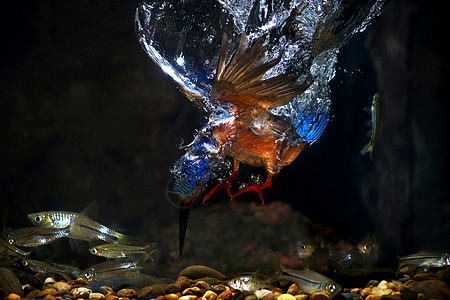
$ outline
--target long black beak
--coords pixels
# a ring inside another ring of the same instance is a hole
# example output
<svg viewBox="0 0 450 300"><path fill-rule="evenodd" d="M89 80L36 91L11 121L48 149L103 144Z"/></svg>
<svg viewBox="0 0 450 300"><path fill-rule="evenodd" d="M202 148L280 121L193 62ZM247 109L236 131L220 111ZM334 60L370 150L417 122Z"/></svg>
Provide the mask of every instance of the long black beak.
<svg viewBox="0 0 450 300"><path fill-rule="evenodd" d="M189 216L191 210L191 206L186 206L188 207L181 207L179 210L179 252L180 256L182 255L187 228Z"/></svg>

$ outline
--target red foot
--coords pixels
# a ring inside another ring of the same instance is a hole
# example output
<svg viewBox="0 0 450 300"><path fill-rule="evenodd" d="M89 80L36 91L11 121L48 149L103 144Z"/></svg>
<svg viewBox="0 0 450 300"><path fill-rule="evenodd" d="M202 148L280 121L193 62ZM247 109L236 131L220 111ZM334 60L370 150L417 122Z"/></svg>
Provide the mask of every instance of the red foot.
<svg viewBox="0 0 450 300"><path fill-rule="evenodd" d="M272 182L272 180L271 179L267 179L265 182L261 183L262 182L255 184L251 185L242 187L238 190L238 192L234 194L231 198L231 200L235 199L233 198L243 193L248 191L252 191L257 192L262 204L264 204L264 200L261 193L261 190L270 186Z"/></svg>
<svg viewBox="0 0 450 300"><path fill-rule="evenodd" d="M225 188L227 189L227 192L230 198L232 198L232 196L229 185L234 179L236 179L238 172L233 170L233 171L230 176L223 181L218 184L209 192L205 195L203 199L202 204L211 197L214 193L220 189Z"/></svg>

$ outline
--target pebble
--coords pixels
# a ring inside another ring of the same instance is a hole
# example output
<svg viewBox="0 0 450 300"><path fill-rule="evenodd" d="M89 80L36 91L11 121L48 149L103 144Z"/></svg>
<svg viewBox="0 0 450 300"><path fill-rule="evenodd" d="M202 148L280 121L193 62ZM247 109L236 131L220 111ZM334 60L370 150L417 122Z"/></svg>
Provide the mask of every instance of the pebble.
<svg viewBox="0 0 450 300"><path fill-rule="evenodd" d="M404 286L400 288L400 295L403 300L416 300L418 295L419 294L415 291L405 286Z"/></svg>
<svg viewBox="0 0 450 300"><path fill-rule="evenodd" d="M228 300L232 299L232 294L233 294L231 290L226 290L224 291L218 295L216 299L219 300Z"/></svg>
<svg viewBox="0 0 450 300"><path fill-rule="evenodd" d="M295 295L299 294L300 290L297 284L293 284L288 288L287 293L295 296Z"/></svg>
<svg viewBox="0 0 450 300"><path fill-rule="evenodd" d="M256 295L254 294L249 294L245 296L244 299L245 300L256 300L258 299Z"/></svg>
<svg viewBox="0 0 450 300"><path fill-rule="evenodd" d="M181 300L196 300L197 298L197 296L193 295L186 295L182 296L178 299Z"/></svg>
<svg viewBox="0 0 450 300"><path fill-rule="evenodd" d="M4 294L8 295L12 293L18 295L19 297L23 297L24 295L21 283L14 273L8 269L3 267L0 267L0 288L3 290Z"/></svg>
<svg viewBox="0 0 450 300"><path fill-rule="evenodd" d="M182 295L192 295L201 296L202 294L201 288L193 286L195 287L191 287L186 289L182 292Z"/></svg>
<svg viewBox="0 0 450 300"><path fill-rule="evenodd" d="M307 300L309 299L309 295L301 294L302 295L297 295L295 296L296 300Z"/></svg>
<svg viewBox="0 0 450 300"><path fill-rule="evenodd" d="M209 290L205 292L201 299L204 300L216 300L217 296L218 295L214 292L215 291ZM254 300L258 299L256 297L255 295L255 298L257 299L255 299L252 300ZM251 299L247 299L247 300L251 300Z"/></svg>
<svg viewBox="0 0 450 300"><path fill-rule="evenodd" d="M88 299L92 291L89 289L85 287L76 287L78 288L74 288L71 290L71 294L76 298L79 298Z"/></svg>
<svg viewBox="0 0 450 300"><path fill-rule="evenodd" d="M365 300L381 300L381 296L377 295L370 295L366 297Z"/></svg>
<svg viewBox="0 0 450 300"><path fill-rule="evenodd" d="M295 300L295 297L293 295L289 294L282 294L276 299L281 300Z"/></svg>
<svg viewBox="0 0 450 300"><path fill-rule="evenodd" d="M20 296L14 293L10 293L6 298L8 300L20 300L21 298Z"/></svg>
<svg viewBox="0 0 450 300"><path fill-rule="evenodd" d="M450 289L448 285L442 281L438 280L434 280L414 281L411 280L407 282L406 281L405 285L418 293L424 294L425 298L432 299L436 299L441 300L450 299Z"/></svg>
<svg viewBox="0 0 450 300"><path fill-rule="evenodd" d="M111 294L107 294L106 296L105 294L105 300L117 300L120 298L115 295Z"/></svg>
<svg viewBox="0 0 450 300"><path fill-rule="evenodd" d="M153 291L153 287L149 286L142 288L141 289L137 291L137 296L138 298L141 297L151 294Z"/></svg>
<svg viewBox="0 0 450 300"><path fill-rule="evenodd" d="M260 299L263 300L276 300L277 298L275 294L273 292L269 291L269 292L264 294Z"/></svg>
<svg viewBox="0 0 450 300"><path fill-rule="evenodd" d="M137 292L134 289L128 288L124 289L122 289L117 292L117 296L119 297L134 298L137 296Z"/></svg>
<svg viewBox="0 0 450 300"><path fill-rule="evenodd" d="M47 295L42 299L45 300L54 300L57 298L53 295L49 295L51 294Z"/></svg>
<svg viewBox="0 0 450 300"><path fill-rule="evenodd" d="M103 300L105 299L105 295L101 293L92 293L89 295L89 299L96 300Z"/></svg>
<svg viewBox="0 0 450 300"><path fill-rule="evenodd" d="M175 282L175 284L176 284L180 285L183 290L190 287L191 285L191 280L189 279L185 276L179 276Z"/></svg>
<svg viewBox="0 0 450 300"><path fill-rule="evenodd" d="M330 300L330 297L326 294L322 292L319 292L315 293L310 296L310 300Z"/></svg>
<svg viewBox="0 0 450 300"><path fill-rule="evenodd" d="M69 293L71 287L68 283L61 281L60 282L56 282L53 284L53 288L55 288L58 292L62 292Z"/></svg>

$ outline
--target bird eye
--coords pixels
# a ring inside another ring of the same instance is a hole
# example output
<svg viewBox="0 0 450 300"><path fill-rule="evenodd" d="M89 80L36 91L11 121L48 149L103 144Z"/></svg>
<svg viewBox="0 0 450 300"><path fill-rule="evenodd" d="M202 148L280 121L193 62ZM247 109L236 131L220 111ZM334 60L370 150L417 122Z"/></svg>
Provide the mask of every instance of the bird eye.
<svg viewBox="0 0 450 300"><path fill-rule="evenodd" d="M36 215L34 218L35 222L39 223L39 221L40 223L42 219L40 215Z"/></svg>

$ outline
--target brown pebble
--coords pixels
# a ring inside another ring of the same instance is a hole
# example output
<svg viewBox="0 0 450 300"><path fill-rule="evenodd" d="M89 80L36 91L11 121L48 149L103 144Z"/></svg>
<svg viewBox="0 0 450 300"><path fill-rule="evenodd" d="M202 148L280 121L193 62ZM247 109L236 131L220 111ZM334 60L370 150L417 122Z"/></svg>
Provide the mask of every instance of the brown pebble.
<svg viewBox="0 0 450 300"><path fill-rule="evenodd" d="M110 294L106 294L105 297L106 300L117 300L120 298L115 295L111 294Z"/></svg>
<svg viewBox="0 0 450 300"><path fill-rule="evenodd" d="M194 287L196 286L185 289L182 293L182 295L192 295L201 296L202 294L202 293L199 287Z"/></svg>
<svg viewBox="0 0 450 300"><path fill-rule="evenodd" d="M78 278L72 282L72 287L76 286L78 285L85 286L89 283L85 280L80 278Z"/></svg>
<svg viewBox="0 0 450 300"><path fill-rule="evenodd" d="M360 288L354 288L352 289L348 292L356 294L360 294L361 290Z"/></svg>
<svg viewBox="0 0 450 300"><path fill-rule="evenodd" d="M89 299L92 300L105 300L105 295L101 293L92 293L89 295Z"/></svg>
<svg viewBox="0 0 450 300"><path fill-rule="evenodd" d="M178 300L179 298L177 294L175 293L170 293L166 295L165 294L164 299L167 300Z"/></svg>
<svg viewBox="0 0 450 300"><path fill-rule="evenodd" d="M381 300L381 296L377 295L369 295L364 299L367 300Z"/></svg>
<svg viewBox="0 0 450 300"><path fill-rule="evenodd" d="M122 289L117 292L117 296L120 297L135 298L137 294L137 293L134 289L130 288L124 288L126 289Z"/></svg>
<svg viewBox="0 0 450 300"><path fill-rule="evenodd" d="M217 300L228 300L232 299L232 294L233 294L231 290L226 290L224 291L217 296Z"/></svg>
<svg viewBox="0 0 450 300"><path fill-rule="evenodd" d="M49 287L43 290L47 291L49 294L53 295L59 292L54 288L52 287Z"/></svg>
<svg viewBox="0 0 450 300"><path fill-rule="evenodd" d="M100 288L104 290L106 293L107 294L113 294L114 292L112 288L108 286L101 286Z"/></svg>
<svg viewBox="0 0 450 300"><path fill-rule="evenodd" d="M326 294L322 292L319 292L315 293L310 296L310 300L330 300L330 297Z"/></svg>
<svg viewBox="0 0 450 300"><path fill-rule="evenodd" d="M290 285L287 291L287 293L295 296L295 295L299 294L300 290L297 284L293 283L295 284Z"/></svg>
<svg viewBox="0 0 450 300"><path fill-rule="evenodd" d="M207 291L206 291L202 297L202 300L216 300L217 296L217 295L214 291L210 290L209 290Z"/></svg>
<svg viewBox="0 0 450 300"><path fill-rule="evenodd" d="M307 300L309 299L309 295L303 294L299 295L297 295L295 296L296 300Z"/></svg>
<svg viewBox="0 0 450 300"><path fill-rule="evenodd" d="M182 289L183 290L190 287L192 283L191 280L184 276L179 276L175 282L175 284L176 284L180 285Z"/></svg>
<svg viewBox="0 0 450 300"><path fill-rule="evenodd" d="M186 295L182 296L178 299L181 300L196 300L197 298L197 296L193 295Z"/></svg>
<svg viewBox="0 0 450 300"><path fill-rule="evenodd" d="M283 294L283 290L282 290L279 288L275 288L271 290L272 292L273 293L274 293L276 297L278 297Z"/></svg>
<svg viewBox="0 0 450 300"><path fill-rule="evenodd" d="M360 295L364 298L372 294L372 288L367 288L367 287L363 289L362 289L360 293Z"/></svg>
<svg viewBox="0 0 450 300"><path fill-rule="evenodd" d="M20 296L14 293L10 293L6 298L8 300L20 300L21 298Z"/></svg>
<svg viewBox="0 0 450 300"><path fill-rule="evenodd" d="M227 287L224 285L222 284L212 285L212 290L218 295L227 290Z"/></svg>
<svg viewBox="0 0 450 300"><path fill-rule="evenodd" d="M206 282L202 280L195 282L195 287L197 287L201 289L210 289L210 285Z"/></svg>
<svg viewBox="0 0 450 300"><path fill-rule="evenodd" d="M45 300L54 300L57 298L52 295L47 295L42 299Z"/></svg>
<svg viewBox="0 0 450 300"><path fill-rule="evenodd" d="M276 295L272 292L268 291L270 292L265 293L260 299L261 300L277 300L277 299Z"/></svg>
<svg viewBox="0 0 450 300"><path fill-rule="evenodd" d="M279 300L295 300L295 297L293 295L289 294L282 294L276 298Z"/></svg>
<svg viewBox="0 0 450 300"><path fill-rule="evenodd" d="M68 283L61 281L53 284L53 288L55 288L58 292L62 292L67 293L70 291L71 287Z"/></svg>
<svg viewBox="0 0 450 300"><path fill-rule="evenodd" d="M145 296L152 293L153 291L153 287L149 286L142 288L141 289L137 291L137 297L140 297Z"/></svg>
<svg viewBox="0 0 450 300"><path fill-rule="evenodd" d="M211 277L219 279L224 279L226 276L223 274L212 268L206 266L200 265L194 265L186 268L181 271L178 277L184 276L193 279L198 279L204 277Z"/></svg>
<svg viewBox="0 0 450 300"><path fill-rule="evenodd" d="M426 298L431 299L436 299L441 300L450 299L450 289L448 285L444 282L439 280L425 280L421 281L412 283L411 284L409 280L405 285L409 283L408 287L412 289L418 293L424 294Z"/></svg>
<svg viewBox="0 0 450 300"><path fill-rule="evenodd" d="M376 280L371 280L367 283L366 287L371 287L371 288L379 285L380 282Z"/></svg>

